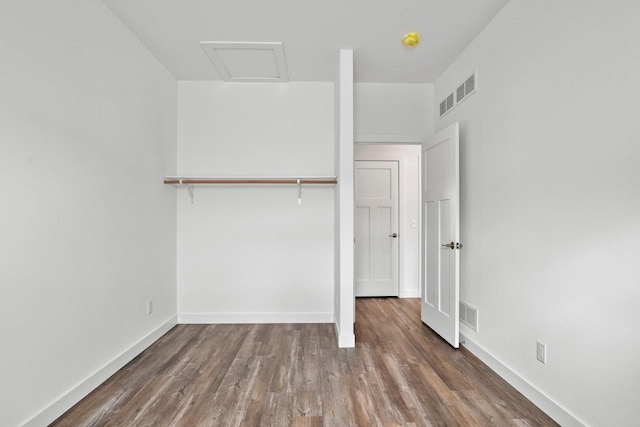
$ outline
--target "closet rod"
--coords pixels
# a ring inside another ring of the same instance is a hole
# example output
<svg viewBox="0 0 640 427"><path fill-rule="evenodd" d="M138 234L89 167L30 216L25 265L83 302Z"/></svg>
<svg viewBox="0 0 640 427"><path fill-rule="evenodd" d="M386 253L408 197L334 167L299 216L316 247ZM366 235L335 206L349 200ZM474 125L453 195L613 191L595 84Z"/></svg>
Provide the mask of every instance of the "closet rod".
<svg viewBox="0 0 640 427"><path fill-rule="evenodd" d="M326 184L337 184L337 177L249 177L230 177L226 178L218 177L207 178L185 177L165 177L164 184L182 185L207 184Z"/></svg>

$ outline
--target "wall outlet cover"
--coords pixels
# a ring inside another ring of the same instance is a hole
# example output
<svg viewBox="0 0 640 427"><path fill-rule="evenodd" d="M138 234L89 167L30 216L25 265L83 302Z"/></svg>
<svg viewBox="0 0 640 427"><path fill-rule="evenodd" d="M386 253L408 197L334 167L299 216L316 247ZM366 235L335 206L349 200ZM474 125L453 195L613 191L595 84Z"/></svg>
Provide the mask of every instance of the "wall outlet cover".
<svg viewBox="0 0 640 427"><path fill-rule="evenodd" d="M546 360L547 356L546 351L546 344L543 343L539 341L537 341L537 351L536 356L537 360L544 364L546 364Z"/></svg>

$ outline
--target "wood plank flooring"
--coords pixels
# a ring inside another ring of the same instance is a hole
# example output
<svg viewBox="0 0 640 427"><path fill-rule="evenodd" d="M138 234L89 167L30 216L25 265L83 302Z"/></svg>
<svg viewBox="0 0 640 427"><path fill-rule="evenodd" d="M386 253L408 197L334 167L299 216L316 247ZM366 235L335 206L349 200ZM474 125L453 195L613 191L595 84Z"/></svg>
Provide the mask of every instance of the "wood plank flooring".
<svg viewBox="0 0 640 427"><path fill-rule="evenodd" d="M465 349L455 350L420 322L419 299L376 298L357 300L356 349L338 349L333 324L223 325L178 325L51 425L57 426L549 426L558 425Z"/></svg>

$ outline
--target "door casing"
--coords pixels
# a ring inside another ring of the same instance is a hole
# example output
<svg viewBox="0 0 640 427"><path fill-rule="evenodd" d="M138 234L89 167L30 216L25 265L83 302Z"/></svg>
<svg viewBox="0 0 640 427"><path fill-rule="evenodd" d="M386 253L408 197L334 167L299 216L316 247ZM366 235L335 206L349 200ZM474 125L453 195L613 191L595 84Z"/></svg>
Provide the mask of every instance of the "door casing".
<svg viewBox="0 0 640 427"><path fill-rule="evenodd" d="M406 141L404 139L396 141L390 137L386 141L394 141L394 143L382 143L383 140L371 140L360 138L355 146L355 160L383 161L396 160L399 164L399 197L400 201L399 210L399 294L399 298L419 298L421 294L420 288L421 274L421 250L420 246L421 224L421 197L420 158L421 140L418 136ZM412 220L415 221L415 228L412 228Z"/></svg>

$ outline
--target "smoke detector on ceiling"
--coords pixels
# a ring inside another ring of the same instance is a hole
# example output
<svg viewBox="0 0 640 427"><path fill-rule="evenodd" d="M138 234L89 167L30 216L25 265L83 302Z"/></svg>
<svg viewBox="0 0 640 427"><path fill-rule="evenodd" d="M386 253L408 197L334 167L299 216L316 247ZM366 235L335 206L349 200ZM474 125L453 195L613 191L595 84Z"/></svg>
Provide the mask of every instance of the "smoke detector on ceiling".
<svg viewBox="0 0 640 427"><path fill-rule="evenodd" d="M402 41L403 45L404 45L408 47L413 47L417 45L420 41L420 39L419 34L415 32L411 32L403 36Z"/></svg>

